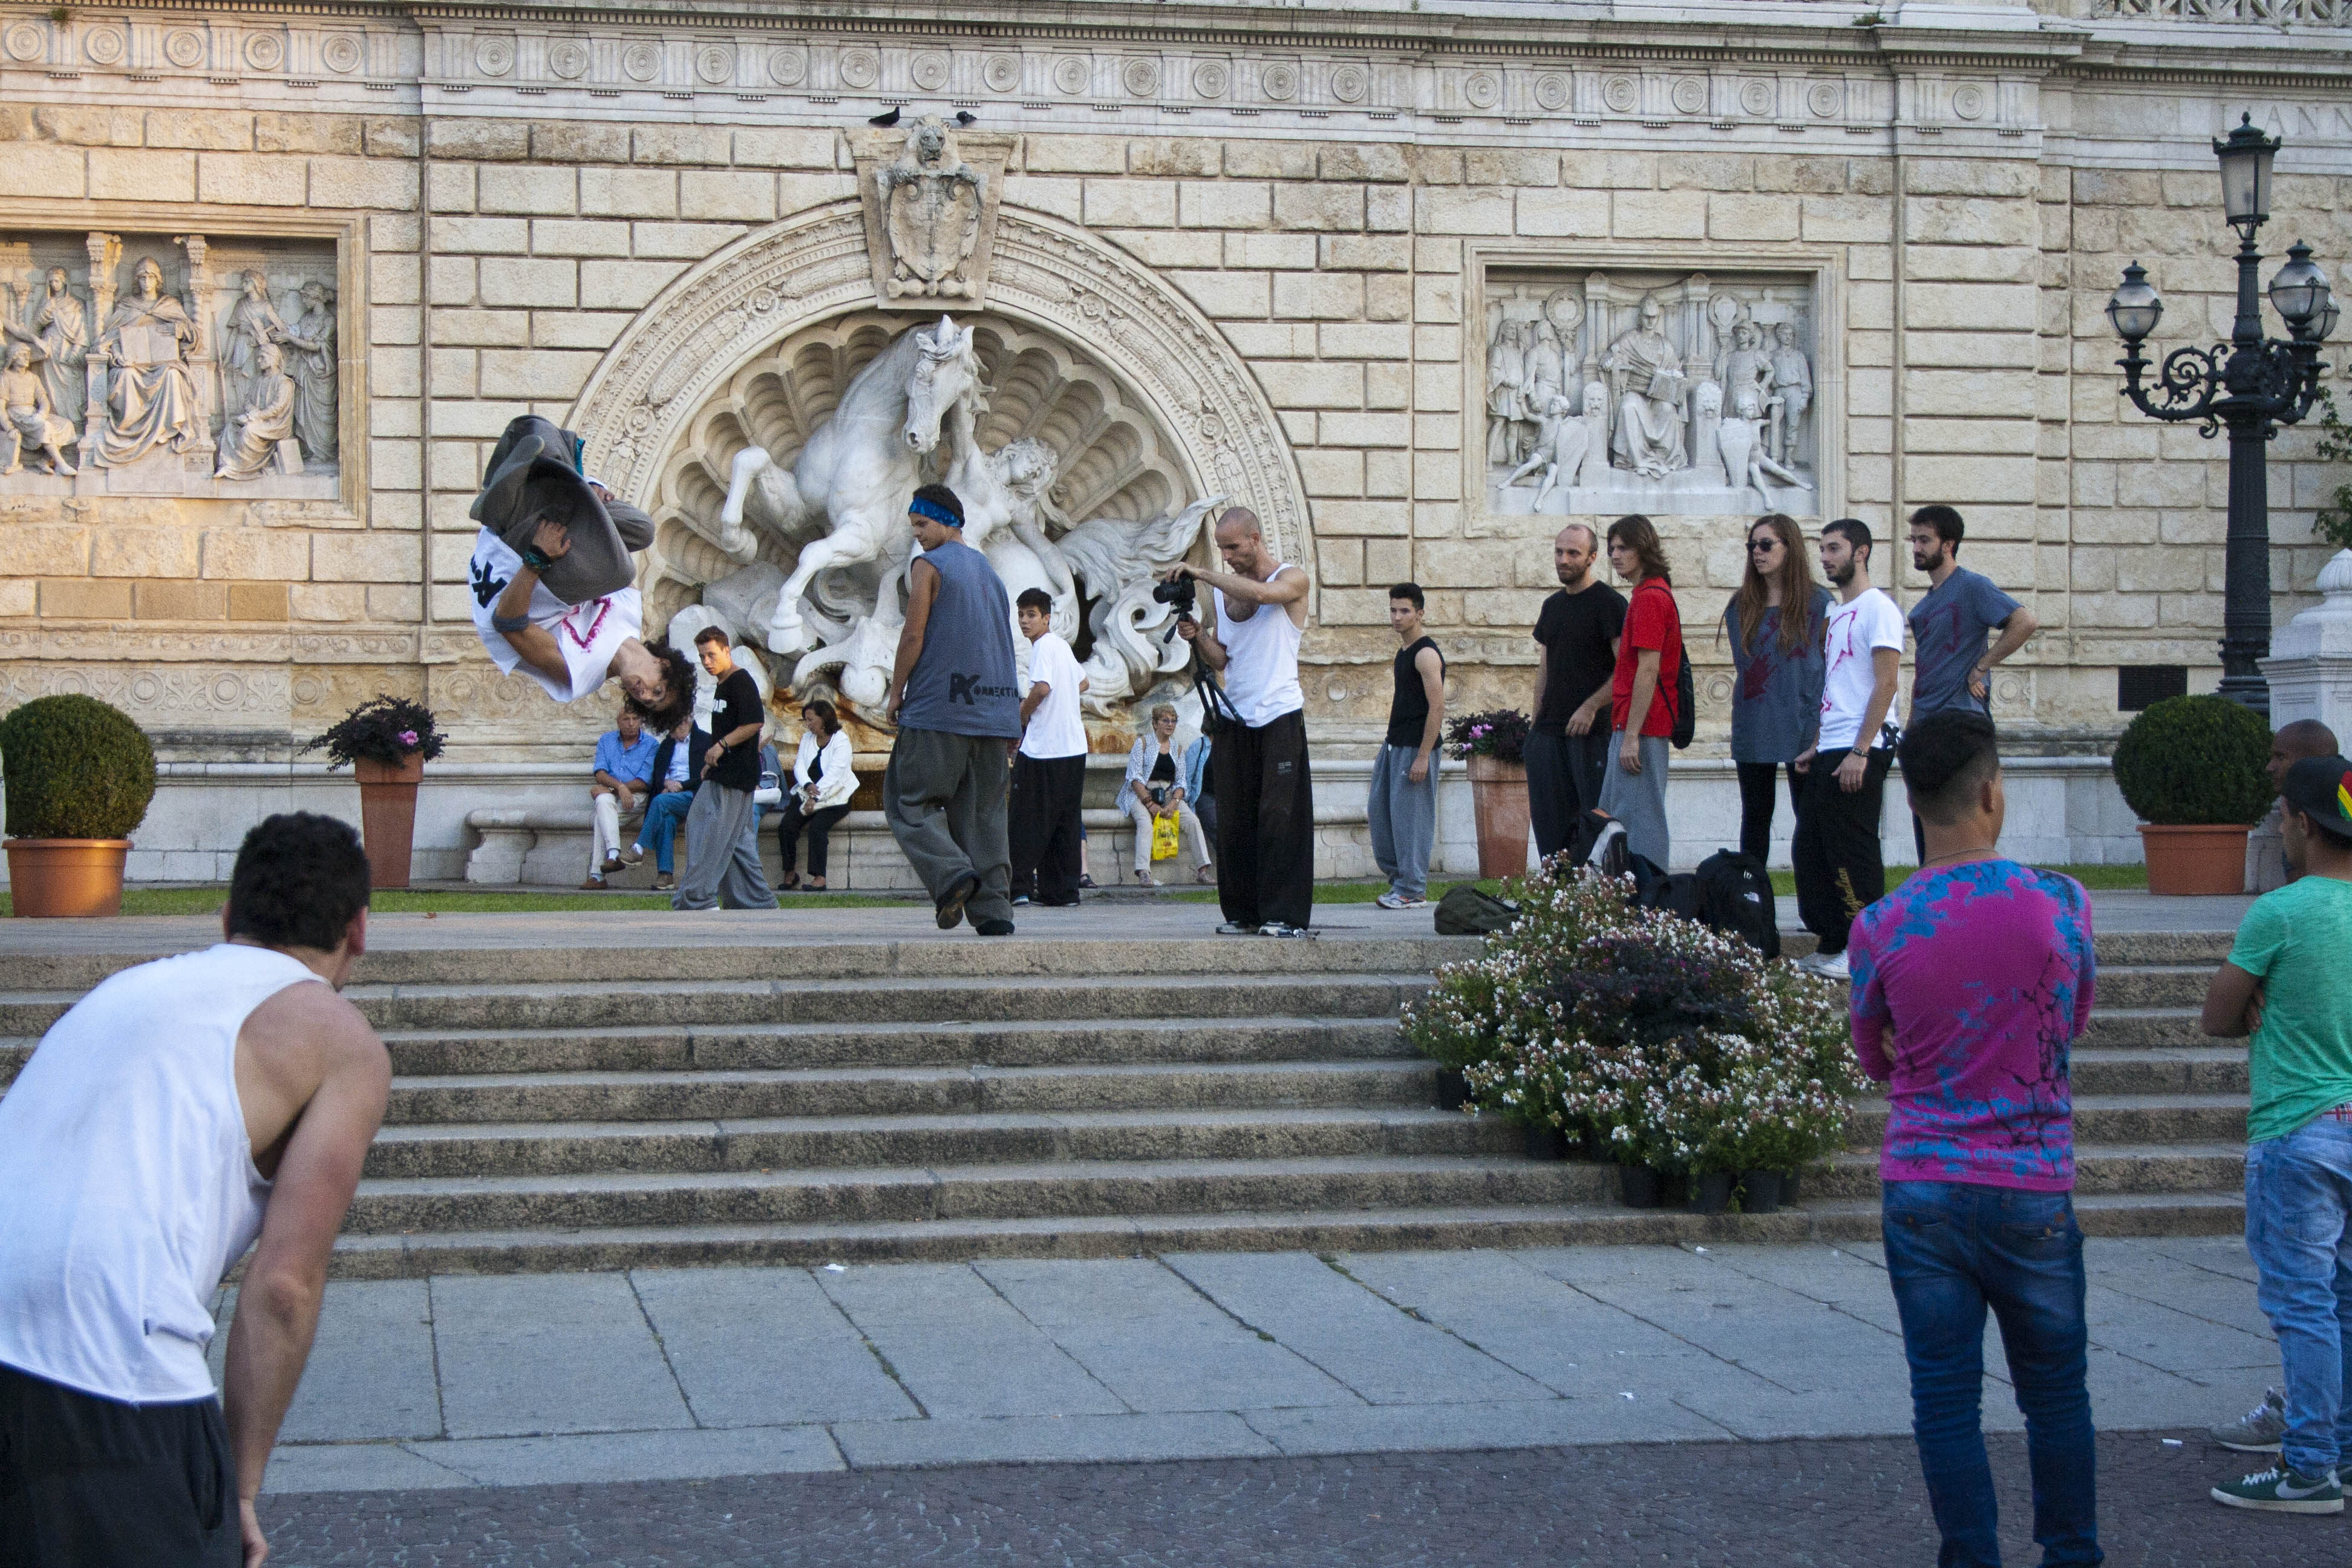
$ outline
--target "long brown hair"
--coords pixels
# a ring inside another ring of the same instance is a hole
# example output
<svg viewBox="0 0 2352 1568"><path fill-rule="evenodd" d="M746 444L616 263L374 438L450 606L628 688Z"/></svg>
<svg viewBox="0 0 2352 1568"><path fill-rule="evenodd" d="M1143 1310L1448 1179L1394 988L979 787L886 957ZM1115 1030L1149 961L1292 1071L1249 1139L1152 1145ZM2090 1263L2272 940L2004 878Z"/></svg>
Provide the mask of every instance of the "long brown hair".
<svg viewBox="0 0 2352 1568"><path fill-rule="evenodd" d="M1745 532L1744 542L1752 542L1757 531L1769 529L1781 542L1784 558L1778 571L1781 602L1777 640L1784 656L1795 655L1812 639L1815 583L1800 526L1786 514L1769 513L1757 519ZM1752 650L1755 635L1768 608L1768 581L1757 569L1752 552L1746 552L1743 577L1733 602L1741 648Z"/></svg>
<svg viewBox="0 0 2352 1568"><path fill-rule="evenodd" d="M1637 554L1639 565L1638 582L1657 578L1671 582L1670 571L1661 542L1654 525L1647 517L1640 514L1627 514L1610 525L1606 535L1610 543L1624 543Z"/></svg>

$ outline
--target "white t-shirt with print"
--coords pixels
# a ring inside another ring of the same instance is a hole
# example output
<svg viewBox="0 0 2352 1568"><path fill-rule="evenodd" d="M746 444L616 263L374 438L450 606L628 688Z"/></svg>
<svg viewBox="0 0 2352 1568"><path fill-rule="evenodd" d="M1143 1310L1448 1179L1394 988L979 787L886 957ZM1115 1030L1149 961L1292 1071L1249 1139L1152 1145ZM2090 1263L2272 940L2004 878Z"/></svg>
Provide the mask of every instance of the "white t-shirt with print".
<svg viewBox="0 0 2352 1568"><path fill-rule="evenodd" d="M1858 742L1861 726L1875 689L1874 649L1895 649L1899 654L1904 645L1905 619L1899 605L1885 593L1872 587L1850 601L1833 605L1825 626L1825 663L1818 749L1824 756L1853 749ZM1897 716L1897 702L1891 704L1885 718L1893 721Z"/></svg>
<svg viewBox="0 0 2352 1568"><path fill-rule="evenodd" d="M1028 672L1024 692L1042 680L1049 686L1048 693L1033 712L1019 746L1021 752L1040 761L1084 754L1089 749L1079 710L1079 688L1084 673L1066 641L1050 631L1029 644Z"/></svg>
<svg viewBox="0 0 2352 1568"><path fill-rule="evenodd" d="M558 702L568 703L591 695L604 684L620 643L641 633L643 614L640 592L634 585L578 605L567 605L541 582L535 584L526 614L534 624L552 633L570 673L562 682L527 664L493 624L496 603L521 563L520 557L487 527L479 531L468 570L474 602L473 619L483 646L502 672L525 671Z"/></svg>

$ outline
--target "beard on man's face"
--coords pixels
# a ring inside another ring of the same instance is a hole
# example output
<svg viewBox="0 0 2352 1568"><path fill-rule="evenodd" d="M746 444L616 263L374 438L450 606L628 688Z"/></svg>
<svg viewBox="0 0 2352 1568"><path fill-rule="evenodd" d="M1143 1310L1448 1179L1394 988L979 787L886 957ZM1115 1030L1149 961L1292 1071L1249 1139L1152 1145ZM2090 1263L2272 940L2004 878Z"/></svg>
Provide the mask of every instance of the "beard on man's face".
<svg viewBox="0 0 2352 1568"><path fill-rule="evenodd" d="M1854 577L1857 564L1855 558L1850 556L1838 566L1824 566L1825 575L1833 585L1843 587L1849 584Z"/></svg>

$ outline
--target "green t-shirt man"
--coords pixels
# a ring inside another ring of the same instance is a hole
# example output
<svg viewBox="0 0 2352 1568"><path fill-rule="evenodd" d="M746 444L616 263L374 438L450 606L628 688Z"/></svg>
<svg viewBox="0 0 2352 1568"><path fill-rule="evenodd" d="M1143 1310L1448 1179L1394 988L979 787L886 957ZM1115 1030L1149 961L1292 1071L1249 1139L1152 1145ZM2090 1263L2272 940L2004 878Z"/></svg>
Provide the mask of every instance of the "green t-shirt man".
<svg viewBox="0 0 2352 1568"><path fill-rule="evenodd" d="M2263 1016L2250 1042L2251 1099L2248 1141L2258 1142L2291 1134L2326 1110L2352 1101L2352 883L2327 876L2309 875L2256 900L2241 924L2228 962L2263 982Z"/></svg>

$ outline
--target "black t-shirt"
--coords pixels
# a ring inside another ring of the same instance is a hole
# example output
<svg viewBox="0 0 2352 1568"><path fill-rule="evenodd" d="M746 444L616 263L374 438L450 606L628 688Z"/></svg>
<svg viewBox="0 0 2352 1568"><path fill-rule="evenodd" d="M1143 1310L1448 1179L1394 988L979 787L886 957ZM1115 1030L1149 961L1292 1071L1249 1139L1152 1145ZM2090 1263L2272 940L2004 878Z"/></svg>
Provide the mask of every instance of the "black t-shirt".
<svg viewBox="0 0 2352 1568"><path fill-rule="evenodd" d="M1421 743L1429 711L1429 702L1423 679L1414 663L1423 647L1439 652L1442 679L1444 660L1433 639L1424 636L1401 649L1393 659L1392 671L1395 686L1385 740L1388 744L1417 749Z"/></svg>
<svg viewBox="0 0 2352 1568"><path fill-rule="evenodd" d="M1150 772L1148 782L1158 784L1172 784L1177 778L1175 759L1171 752L1161 752L1158 755Z"/></svg>
<svg viewBox="0 0 2352 1568"><path fill-rule="evenodd" d="M749 671L739 667L719 681L716 691L721 708L712 715L711 731L714 742L724 738L739 727L760 724L763 716L757 685ZM748 793L758 789L761 770L757 735L727 749L709 776L713 782Z"/></svg>
<svg viewBox="0 0 2352 1568"><path fill-rule="evenodd" d="M1537 732L1565 736L1568 720L1585 700L1613 679L1615 663L1609 643L1621 636L1627 614L1627 600L1608 584L1595 583L1580 592L1559 590L1544 602L1533 635L1544 650L1546 679L1544 700L1531 723Z"/></svg>

